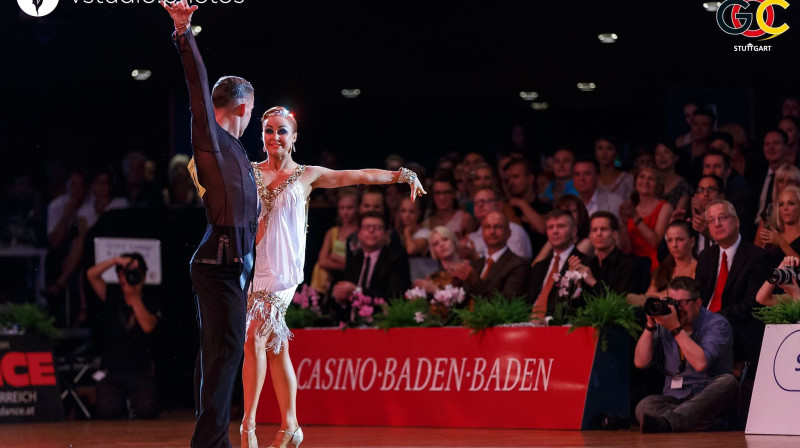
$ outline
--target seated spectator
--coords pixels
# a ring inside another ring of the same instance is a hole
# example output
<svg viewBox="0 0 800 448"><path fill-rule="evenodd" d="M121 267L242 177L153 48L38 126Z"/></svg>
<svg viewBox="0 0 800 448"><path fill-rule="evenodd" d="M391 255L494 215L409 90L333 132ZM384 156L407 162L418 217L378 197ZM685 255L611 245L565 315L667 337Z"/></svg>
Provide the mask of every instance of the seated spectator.
<svg viewBox="0 0 800 448"><path fill-rule="evenodd" d="M594 143L595 153L595 157L599 166L599 180L598 189L605 192L613 193L626 200L630 197L634 190L634 177L630 174L618 169L616 165L618 156L616 143L609 136L602 136L595 139Z"/></svg>
<svg viewBox="0 0 800 448"><path fill-rule="evenodd" d="M749 180L751 176L751 171L756 170L755 166L757 164L752 155L748 150L749 144L747 134L741 125L734 123L728 123L719 127L718 131L728 133L733 139L733 144L728 152L718 146L717 149L721 149L731 157L731 164L734 170L745 177Z"/></svg>
<svg viewBox="0 0 800 448"><path fill-rule="evenodd" d="M634 360L636 367L643 369L655 363L665 375L663 394L646 396L636 407L635 413L642 433L669 432L679 432L708 429L714 425L716 418L731 409L737 398L738 381L732 374L732 348L733 342L731 326L723 316L708 311L701 305L699 287L695 281L687 277L677 277L669 282L666 296L674 300L678 305L669 304L670 315L648 316L645 328L636 345Z"/></svg>
<svg viewBox="0 0 800 448"><path fill-rule="evenodd" d="M102 214L109 210L128 208L129 204L128 200L122 197L116 196L112 196L114 189L114 178L113 171L106 169L97 173L92 182L89 196L78 211L79 218L85 219L87 227L92 228ZM194 188L189 178L189 185L194 192Z"/></svg>
<svg viewBox="0 0 800 448"><path fill-rule="evenodd" d="M513 209L517 217L521 218L521 224L530 237L533 251L538 252L546 240L544 236L545 226L543 215L551 209L550 204L540 200L535 187L535 178L529 162L522 158L513 158L507 165L504 181L509 194L508 203Z"/></svg>
<svg viewBox="0 0 800 448"><path fill-rule="evenodd" d="M404 198L410 197L410 190L407 184L403 184L395 183L382 186L384 194L384 201L388 216L388 222L392 224L396 222L401 202Z"/></svg>
<svg viewBox="0 0 800 448"><path fill-rule="evenodd" d="M710 236L717 244L710 247L699 254L696 272L696 280L701 289L702 305L711 311L720 312L730 323L733 329L734 341L734 373L742 382L740 406L740 416L745 422L749 406L750 398L764 331L764 324L753 317L753 311L758 305L755 299L758 290L768 275L771 266L764 251L743 239L739 232L739 220L732 204L722 199L710 203L706 210L706 220L709 225Z"/></svg>
<svg viewBox="0 0 800 448"><path fill-rule="evenodd" d="M508 219L502 212L492 211L484 219L481 226L484 243L487 248L487 255L469 264L464 263L456 265L452 272L453 276L461 281L468 296L488 296L493 291L499 291L504 297L521 296L527 291L528 261L514 254L507 245L511 233Z"/></svg>
<svg viewBox="0 0 800 448"><path fill-rule="evenodd" d="M766 227L761 229L759 236L760 241L764 243L764 248L776 262L786 256L800 257L800 187L789 186L784 188L778 197L775 210L776 224L774 228Z"/></svg>
<svg viewBox="0 0 800 448"><path fill-rule="evenodd" d="M691 118L690 127L691 143L677 148L681 154L681 160L679 163L679 172L686 173L685 176L690 183L694 183L700 177L702 169L702 157L709 148L709 141L716 119L715 113L711 110L702 106L694 112Z"/></svg>
<svg viewBox="0 0 800 448"><path fill-rule="evenodd" d="M430 231L429 242L432 260L436 260L439 269L429 274L424 278L418 278L413 281L415 287L423 287L430 295L449 284L456 286L461 286L462 282L452 274L458 266L465 264L469 264L469 261L464 259L459 255L460 251L458 240L455 234L448 228L443 226L439 226Z"/></svg>
<svg viewBox="0 0 800 448"><path fill-rule="evenodd" d="M471 196L471 189L472 183L470 169L464 164L462 163L455 166L453 170L453 175L456 181L456 197L462 208L468 212L471 210L471 204L470 200Z"/></svg>
<svg viewBox="0 0 800 448"><path fill-rule="evenodd" d="M460 205L456 197L456 184L452 175L447 172L441 172L434 180L432 190L434 208L432 214L423 223L424 227L431 229L437 226L446 226L455 232L460 238L473 231L477 226L477 224L472 216L468 213L460 209Z"/></svg>
<svg viewBox="0 0 800 448"><path fill-rule="evenodd" d="M636 176L636 190L630 200L622 204L620 208L620 215L622 222L626 223L628 236L622 241L621 246L624 250L628 248L633 255L645 257L649 257L651 261L651 273L658 265L657 248L663 237L672 212L672 207L665 201L660 199L664 189L663 181L658 171L653 168L643 168Z"/></svg>
<svg viewBox="0 0 800 448"><path fill-rule="evenodd" d="M315 265L313 269L310 285L321 294L328 294L331 285L342 279L345 270L346 242L348 237L356 232L358 225L358 217L357 213L358 201L357 191L350 187L338 189L336 225L327 230Z"/></svg>
<svg viewBox="0 0 800 448"><path fill-rule="evenodd" d="M693 235L692 229L689 223L685 221L674 221L666 228L665 239L669 254L659 265L653 273L651 284L646 294L659 297L663 295L670 280L676 277L683 277L694 278L697 265L695 250L696 239Z"/></svg>
<svg viewBox="0 0 800 448"><path fill-rule="evenodd" d="M761 237L762 229L775 229L777 226L777 209L774 204L778 202L778 197L783 190L789 185L800 186L800 170L796 166L785 163L775 171L775 182L773 190L773 199L765 208L764 213L759 222L754 243L758 246L763 248L767 243Z"/></svg>
<svg viewBox="0 0 800 448"><path fill-rule="evenodd" d="M777 282L779 283L773 283L769 281L765 281L762 285L757 294L756 299L759 304L766 306L775 306L780 301L800 301L800 287L798 285L796 276L790 276L791 280L787 283ZM793 256L786 256L778 267L778 269L790 271L797 270L800 263L800 258ZM783 291L783 293L774 294L776 288Z"/></svg>
<svg viewBox="0 0 800 448"><path fill-rule="evenodd" d="M578 158L573 165L573 180L574 186L580 198L585 206L587 213L590 216L596 212L601 210L610 212L618 217L619 207L624 201L622 197L615 193L605 191L598 188L599 180L599 167L596 161L590 158Z"/></svg>
<svg viewBox="0 0 800 448"><path fill-rule="evenodd" d="M359 219L358 240L361 250L352 256L348 254L346 259L344 279L334 285L332 295L336 303L332 305L332 315L341 322L348 320L350 311L350 299L357 287L362 289L363 294L370 297L388 299L401 296L410 287L410 277L408 257L403 247L391 245L384 214L372 210L361 215Z"/></svg>
<svg viewBox="0 0 800 448"><path fill-rule="evenodd" d="M168 165L168 188L163 189L164 203L168 206L173 208L186 207L203 207L202 201L194 186L188 166L190 158L187 154L176 154L170 161Z"/></svg>
<svg viewBox="0 0 800 448"><path fill-rule="evenodd" d="M563 195L568 194L578 195L573 185L572 178L572 167L575 157L573 152L565 147L556 151L553 157L553 171L554 179L549 182L540 196L543 200L552 203Z"/></svg>
<svg viewBox="0 0 800 448"><path fill-rule="evenodd" d="M671 205L674 211L681 210L687 211L689 208L689 202L693 192L692 187L688 181L676 172L676 165L679 160L679 152L675 147L663 142L656 144L654 158L656 167L660 172L664 180L665 192L662 198Z"/></svg>
<svg viewBox="0 0 800 448"><path fill-rule="evenodd" d="M590 292L599 293L603 292L606 285L612 290L621 293L640 293L643 289L640 284L642 279L636 278L636 258L626 254L619 250L616 245L619 234L619 224L615 214L601 210L591 215L589 237L594 250L594 254L587 265L582 263L578 257L572 256L567 259L571 270L576 270L586 275L584 282Z"/></svg>
<svg viewBox="0 0 800 448"><path fill-rule="evenodd" d="M358 215L359 217L368 212L377 212L386 217L384 196L381 190L373 189L366 189L361 195L358 208ZM353 232L347 237L346 244L346 258L355 256L361 249L358 237L358 232ZM393 228L389 230L389 244L393 250L403 250L403 246L397 233ZM421 198L417 198L419 201Z"/></svg>
<svg viewBox="0 0 800 448"><path fill-rule="evenodd" d="M720 151L714 149L710 149L703 157L703 162L702 175L707 175L712 174L720 177L723 181L724 194L726 199L733 204L737 211L737 215L742 217L742 232L745 238L751 239L754 234L754 221L756 212L755 205L756 199L751 193L745 178L732 169L730 156Z"/></svg>
<svg viewBox="0 0 800 448"><path fill-rule="evenodd" d="M722 179L714 175L701 176L690 203L691 214L684 216L683 211L676 211L671 218L674 220L681 220L685 217L687 221L691 223L692 228L697 235L697 239L695 247L698 254L710 246L714 243L709 234L708 227L705 217L705 212L708 204L713 201L724 198L722 183Z"/></svg>
<svg viewBox="0 0 800 448"><path fill-rule="evenodd" d="M766 133L763 140L763 155L767 165L759 171L752 174L751 180L750 184L759 195L758 200L758 211L756 216L756 220L765 219L767 207L774 200L775 180L777 171L784 163L788 163L788 150L787 146L788 140L786 133L779 129L773 129Z"/></svg>
<svg viewBox="0 0 800 448"><path fill-rule="evenodd" d="M589 257L593 256L593 248L589 236L589 230L590 226L588 213L583 203L577 196L571 195L563 195L554 205L554 209L566 211L571 214L577 227L577 234L575 244L577 250ZM534 264L546 258L552 249L548 241L541 249L534 260Z"/></svg>
<svg viewBox="0 0 800 448"><path fill-rule="evenodd" d="M147 266L141 254L131 253L101 261L87 270L87 279L98 298L105 303L101 325L102 360L105 376L97 385L98 416L104 419L124 418L128 416L126 404L127 399L134 418L157 418L159 411L158 397L154 369L152 334L159 322L159 314L157 300L142 291L147 271ZM107 285L101 275L112 266L116 269L118 285Z"/></svg>
<svg viewBox="0 0 800 448"><path fill-rule="evenodd" d="M545 259L534 264L530 271L530 281L528 285L528 299L532 306L532 320L536 321L540 320L546 315L552 314L559 298L557 288L553 287L555 274L563 275L569 268L568 258L576 256L584 266L589 264L589 257L577 250L575 243L577 236L577 228L573 215L566 211L558 209L554 209L545 216L547 239L553 249L548 254Z"/></svg>
<svg viewBox="0 0 800 448"><path fill-rule="evenodd" d="M500 198L496 190L492 188L485 187L476 191L473 198L475 217L480 223L490 213L496 211L503 212ZM514 254L527 260L531 259L533 255L530 239L522 226L513 222L509 222L510 230L511 234L508 240L507 244L509 248ZM485 257L487 254L487 248L483 239L483 230L481 225L476 231L469 234L468 239L472 246L479 256Z"/></svg>
<svg viewBox="0 0 800 448"><path fill-rule="evenodd" d="M406 197L401 201L398 215L395 224L395 230L399 236L401 241L409 256L423 256L428 253L429 245L428 240L431 230L421 226L421 211L419 202Z"/></svg>

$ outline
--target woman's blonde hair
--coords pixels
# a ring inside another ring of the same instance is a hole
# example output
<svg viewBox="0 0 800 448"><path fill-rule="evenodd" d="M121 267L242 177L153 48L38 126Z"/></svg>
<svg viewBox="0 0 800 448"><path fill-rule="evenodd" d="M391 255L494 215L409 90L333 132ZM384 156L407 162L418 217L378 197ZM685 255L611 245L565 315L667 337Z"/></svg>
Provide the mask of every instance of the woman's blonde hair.
<svg viewBox="0 0 800 448"><path fill-rule="evenodd" d="M454 232L449 228L445 226L437 226L432 229L428 238L431 256L435 260L439 261L436 256L431 244L431 239L435 233L437 233L451 240L455 247L455 251L458 255L460 248L459 241Z"/></svg>
<svg viewBox="0 0 800 448"><path fill-rule="evenodd" d="M778 232L782 233L786 230L785 227L785 223L780 215L779 211L778 202L774 201L773 214L775 218L776 226ZM794 185L790 185L785 187L781 194L788 193L792 193L800 206L800 187Z"/></svg>

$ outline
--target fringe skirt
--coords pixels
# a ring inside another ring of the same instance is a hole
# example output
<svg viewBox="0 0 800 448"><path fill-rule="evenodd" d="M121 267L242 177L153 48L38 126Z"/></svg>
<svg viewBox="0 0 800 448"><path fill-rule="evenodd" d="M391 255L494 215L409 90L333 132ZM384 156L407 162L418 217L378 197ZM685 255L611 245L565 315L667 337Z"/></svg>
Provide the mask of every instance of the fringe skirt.
<svg viewBox="0 0 800 448"><path fill-rule="evenodd" d="M274 292L262 290L252 292L248 295L246 324L248 329L254 321L260 325L255 331L257 335L268 339L266 349L271 350L276 354L280 353L283 342L291 339L293 335L286 324L285 319L285 313L294 296L296 286L285 290Z"/></svg>

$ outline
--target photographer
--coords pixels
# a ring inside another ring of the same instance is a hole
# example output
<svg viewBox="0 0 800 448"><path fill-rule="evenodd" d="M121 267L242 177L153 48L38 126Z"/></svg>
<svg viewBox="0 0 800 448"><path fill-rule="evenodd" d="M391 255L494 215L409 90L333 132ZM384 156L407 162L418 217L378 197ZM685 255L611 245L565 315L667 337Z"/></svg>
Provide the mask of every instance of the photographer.
<svg viewBox="0 0 800 448"><path fill-rule="evenodd" d="M774 306L780 301L800 301L800 288L797 282L798 265L800 264L800 258L792 256L786 256L779 266L768 280L763 283L756 296L757 302L765 306ZM785 294L773 294L776 287L781 288Z"/></svg>
<svg viewBox="0 0 800 448"><path fill-rule="evenodd" d="M138 253L131 253L101 261L87 270L87 278L98 298L104 302L103 321L98 327L101 331L103 368L107 370L105 377L99 381L97 389L99 418L115 419L127 416L126 399L130 400L130 406L134 418L156 418L159 411L154 373L151 335L158 323L158 312L153 299L144 297L143 290L147 269L143 256ZM101 275L111 267L115 267L119 285L107 285Z"/></svg>
<svg viewBox="0 0 800 448"><path fill-rule="evenodd" d="M652 395L644 398L637 406L635 412L642 432L677 432L709 429L715 422L715 418L737 401L738 382L732 374L733 356L732 346L733 342L731 326L722 315L708 311L701 304L699 287L695 281L688 277L676 277L670 281L667 287L667 296L661 300L649 298L645 306L647 324L636 345L634 360L636 367L644 369L655 363L666 376L662 395Z"/></svg>

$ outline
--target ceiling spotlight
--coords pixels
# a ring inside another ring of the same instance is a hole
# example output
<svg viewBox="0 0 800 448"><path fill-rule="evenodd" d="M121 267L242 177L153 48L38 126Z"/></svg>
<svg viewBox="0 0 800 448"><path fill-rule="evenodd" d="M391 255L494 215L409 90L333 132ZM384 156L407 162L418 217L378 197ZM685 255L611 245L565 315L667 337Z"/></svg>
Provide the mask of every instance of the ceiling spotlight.
<svg viewBox="0 0 800 448"><path fill-rule="evenodd" d="M342 88L341 93L343 97L352 99L353 98L357 98L361 94L361 90L359 89L343 89Z"/></svg>
<svg viewBox="0 0 800 448"><path fill-rule="evenodd" d="M704 2L703 5L704 9L709 12L716 12L719 8L721 6L721 2Z"/></svg>
<svg viewBox="0 0 800 448"><path fill-rule="evenodd" d="M593 91L596 87L595 83L589 82L581 82L577 83L577 88L581 91L587 92L589 91Z"/></svg>
<svg viewBox="0 0 800 448"><path fill-rule="evenodd" d="M520 91L519 94L521 98L522 99L526 101L531 101L535 100L539 96L537 92L533 91Z"/></svg>
<svg viewBox="0 0 800 448"><path fill-rule="evenodd" d="M531 103L532 110L533 109L539 111L545 110L549 108L549 104L546 102L535 101Z"/></svg>
<svg viewBox="0 0 800 448"><path fill-rule="evenodd" d="M603 43L609 44L614 43L617 41L618 37L615 33L603 33L598 35L598 39Z"/></svg>
<svg viewBox="0 0 800 448"><path fill-rule="evenodd" d="M149 79L152 74L153 73L149 70L143 69L136 69L131 72L131 75L135 80L140 81L144 81L148 79Z"/></svg>
<svg viewBox="0 0 800 448"><path fill-rule="evenodd" d="M202 31L202 27L199 25L192 25L191 27L191 31L194 36L197 36Z"/></svg>

